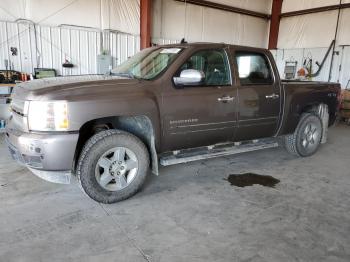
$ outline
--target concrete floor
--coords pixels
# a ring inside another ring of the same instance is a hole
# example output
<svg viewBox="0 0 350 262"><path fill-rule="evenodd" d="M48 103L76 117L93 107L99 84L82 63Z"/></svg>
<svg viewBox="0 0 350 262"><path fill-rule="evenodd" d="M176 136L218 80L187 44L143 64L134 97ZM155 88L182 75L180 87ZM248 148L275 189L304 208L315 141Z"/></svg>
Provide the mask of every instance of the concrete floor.
<svg viewBox="0 0 350 262"><path fill-rule="evenodd" d="M87 198L76 185L56 185L41 180L10 160L1 136L0 156L0 261L131 261L177 261L308 261L350 261L350 127L342 125L330 129L328 144L322 146L317 154L309 158L295 158L279 148L163 168L159 177L151 176L143 191L131 199L114 205L100 205ZM229 174L247 172L270 175L282 181L274 189L257 185L243 188L234 187L224 180Z"/></svg>

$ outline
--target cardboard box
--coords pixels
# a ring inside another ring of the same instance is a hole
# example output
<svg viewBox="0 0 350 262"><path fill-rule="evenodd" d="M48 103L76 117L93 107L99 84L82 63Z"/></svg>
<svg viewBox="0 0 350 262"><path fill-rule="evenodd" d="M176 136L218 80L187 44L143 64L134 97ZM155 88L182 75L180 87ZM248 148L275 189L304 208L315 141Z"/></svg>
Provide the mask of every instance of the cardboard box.
<svg viewBox="0 0 350 262"><path fill-rule="evenodd" d="M341 104L341 108L343 109L347 109L350 110L350 101L347 101L343 100Z"/></svg>
<svg viewBox="0 0 350 262"><path fill-rule="evenodd" d="M342 90L342 95L341 93L342 99L342 101L345 101L350 102L350 90L346 89L344 90Z"/></svg>
<svg viewBox="0 0 350 262"><path fill-rule="evenodd" d="M340 111L340 116L343 118L350 118L350 110L344 110L344 109Z"/></svg>

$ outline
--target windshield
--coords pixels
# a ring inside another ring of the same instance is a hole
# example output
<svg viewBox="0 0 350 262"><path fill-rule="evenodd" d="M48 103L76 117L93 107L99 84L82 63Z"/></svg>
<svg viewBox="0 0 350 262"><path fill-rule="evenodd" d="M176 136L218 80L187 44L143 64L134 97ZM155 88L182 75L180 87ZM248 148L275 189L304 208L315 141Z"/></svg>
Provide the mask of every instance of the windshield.
<svg viewBox="0 0 350 262"><path fill-rule="evenodd" d="M149 80L153 79L159 75L168 68L182 50L181 48L158 48L156 49L146 49L138 53L120 65L111 72L114 75L126 76L131 78L135 78Z"/></svg>

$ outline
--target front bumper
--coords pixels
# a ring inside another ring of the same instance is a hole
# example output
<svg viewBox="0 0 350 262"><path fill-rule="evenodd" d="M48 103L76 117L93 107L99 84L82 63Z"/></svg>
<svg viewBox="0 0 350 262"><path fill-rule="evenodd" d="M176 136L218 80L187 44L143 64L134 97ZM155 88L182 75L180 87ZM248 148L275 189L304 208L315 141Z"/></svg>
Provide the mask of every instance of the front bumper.
<svg viewBox="0 0 350 262"><path fill-rule="evenodd" d="M73 164L75 151L78 139L78 133L28 133L9 128L6 128L5 139L8 146L12 158L21 164L29 168L33 173L41 178L51 182L68 184L70 181L71 171Z"/></svg>

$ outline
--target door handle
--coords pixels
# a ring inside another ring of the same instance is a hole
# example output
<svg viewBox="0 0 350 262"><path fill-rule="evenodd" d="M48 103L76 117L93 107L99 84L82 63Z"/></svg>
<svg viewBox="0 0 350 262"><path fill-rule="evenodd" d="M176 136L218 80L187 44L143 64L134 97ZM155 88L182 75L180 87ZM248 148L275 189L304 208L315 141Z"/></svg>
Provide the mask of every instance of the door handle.
<svg viewBox="0 0 350 262"><path fill-rule="evenodd" d="M236 98L229 96L224 96L217 99L219 102L228 103L226 102L231 102Z"/></svg>
<svg viewBox="0 0 350 262"><path fill-rule="evenodd" d="M266 97L265 95L266 99L275 99L279 98L279 95L274 93L270 95L266 95Z"/></svg>

